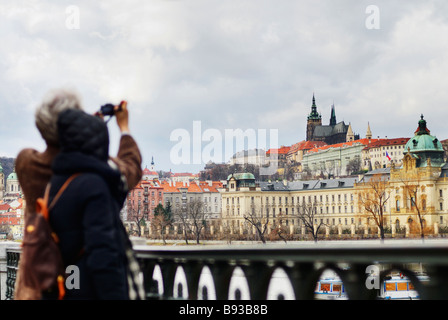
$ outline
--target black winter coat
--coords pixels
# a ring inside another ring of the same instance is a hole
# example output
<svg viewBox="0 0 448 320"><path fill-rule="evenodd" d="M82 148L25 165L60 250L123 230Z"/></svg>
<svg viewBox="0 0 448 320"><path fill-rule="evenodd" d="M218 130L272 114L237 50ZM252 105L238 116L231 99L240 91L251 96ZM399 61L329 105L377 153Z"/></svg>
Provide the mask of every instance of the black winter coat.
<svg viewBox="0 0 448 320"><path fill-rule="evenodd" d="M63 184L73 173L82 173L72 181L50 212L50 224L59 238L59 245L65 265L76 265L79 269L79 288L66 289L66 299L128 299L128 291L126 275L126 267L125 248L123 238L125 230L119 216L120 211L126 196L122 181L120 172L112 168L104 157L93 155L77 147L64 150L62 144L62 152L56 156L52 167L54 174L51 180L49 204ZM65 139L59 139L67 145L67 140L76 140L86 128L92 127L84 121L78 122L69 119L68 123L59 123L59 130ZM101 144L109 142L103 139L96 141L99 145L97 151L102 148ZM79 131L71 130L74 126ZM83 139L78 139L81 144Z"/></svg>

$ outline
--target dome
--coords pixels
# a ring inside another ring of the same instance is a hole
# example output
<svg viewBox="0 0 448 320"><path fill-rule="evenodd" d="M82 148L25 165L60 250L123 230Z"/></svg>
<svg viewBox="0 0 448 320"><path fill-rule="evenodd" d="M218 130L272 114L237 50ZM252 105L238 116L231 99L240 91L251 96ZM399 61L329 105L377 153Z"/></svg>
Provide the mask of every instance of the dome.
<svg viewBox="0 0 448 320"><path fill-rule="evenodd" d="M443 158L444 150L442 145L440 141L434 136L430 134L430 130L426 126L426 122L421 114L421 118L418 122L419 126L415 132L413 137L407 142L405 146L404 153L410 152L418 158L418 166L426 166L429 158L432 166L439 166L443 165Z"/></svg>
<svg viewBox="0 0 448 320"><path fill-rule="evenodd" d="M255 180L255 176L251 173L233 173L235 174L230 174L227 178L228 181L232 176L237 180Z"/></svg>
<svg viewBox="0 0 448 320"><path fill-rule="evenodd" d="M242 173L240 177L238 178L242 179L247 180L255 179L255 176L251 173Z"/></svg>
<svg viewBox="0 0 448 320"><path fill-rule="evenodd" d="M405 146L405 152L409 151L412 152L435 151L439 151L443 152L443 147L440 141L435 137L431 135L427 134L425 135L417 135L410 139Z"/></svg>
<svg viewBox="0 0 448 320"><path fill-rule="evenodd" d="M9 174L7 178L7 180L17 180L18 178L16 173L14 172L13 172Z"/></svg>

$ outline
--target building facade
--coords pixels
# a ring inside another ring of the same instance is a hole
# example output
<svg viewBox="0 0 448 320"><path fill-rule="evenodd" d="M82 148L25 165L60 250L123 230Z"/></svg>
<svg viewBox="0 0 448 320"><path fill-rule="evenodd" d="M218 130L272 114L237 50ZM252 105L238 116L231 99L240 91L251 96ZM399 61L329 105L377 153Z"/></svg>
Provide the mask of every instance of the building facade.
<svg viewBox="0 0 448 320"><path fill-rule="evenodd" d="M130 191L127 196L126 207L126 221L136 221L142 218L146 221L151 221L154 215L154 209L160 204L164 204L163 197L164 199L163 188L158 179L150 180L140 180L140 182L135 188Z"/></svg>
<svg viewBox="0 0 448 320"><path fill-rule="evenodd" d="M268 221L270 231L281 223L291 234L304 233L305 226L298 213L303 204L314 204L314 224L323 226L322 230L327 234L335 231L356 234L366 234L377 233L379 229L374 217L366 209L365 202L361 201L362 192L374 189L373 180L380 179L384 184L382 210L382 225L393 234L403 231L405 235L414 234L438 234L442 229L448 232L448 165L444 160L444 150L439 140L430 134L423 116L413 137L408 140L402 151L402 162L392 162L390 167L376 169L358 177L286 182L256 182L252 174L244 173L233 174L228 177L226 189L222 193L222 225L234 233L253 233L254 226L245 218L255 215L261 225ZM361 144L360 148L364 148L366 144Z"/></svg>
<svg viewBox="0 0 448 320"><path fill-rule="evenodd" d="M172 211L178 214L185 212L188 203L192 203L194 201L199 201L203 203L203 207L205 211L205 217L212 219L219 219L222 211L220 190L221 190L223 186L221 182L217 181L199 181L185 182L163 181L161 185L163 189L164 199L164 206L166 207L170 205Z"/></svg>
<svg viewBox="0 0 448 320"><path fill-rule="evenodd" d="M396 138L392 139L380 139L376 141L373 141L366 146L362 151L362 162L364 170L371 170L381 168L389 167L392 163L396 167L400 167L402 164L403 155L405 151L405 146L409 139L410 138Z"/></svg>
<svg viewBox="0 0 448 320"><path fill-rule="evenodd" d="M379 139L367 139L366 138L357 140L315 148L308 151L303 157L302 165L303 169L310 171L312 175L326 177L335 177L347 175L351 173L347 167L351 161L359 161L360 165L362 162L362 151L369 143L377 141Z"/></svg>

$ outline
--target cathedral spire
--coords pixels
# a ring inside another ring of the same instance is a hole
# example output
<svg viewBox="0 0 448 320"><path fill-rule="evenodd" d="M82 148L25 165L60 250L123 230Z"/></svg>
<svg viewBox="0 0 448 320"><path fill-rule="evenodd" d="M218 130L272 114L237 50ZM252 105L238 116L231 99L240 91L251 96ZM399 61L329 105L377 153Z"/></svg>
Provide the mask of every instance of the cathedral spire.
<svg viewBox="0 0 448 320"><path fill-rule="evenodd" d="M331 108L330 126L332 126L336 125L336 119L335 110L334 101Z"/></svg>
<svg viewBox="0 0 448 320"><path fill-rule="evenodd" d="M308 120L319 120L321 119L321 115L317 112L317 106L316 106L314 93L313 92L312 104L311 108L311 112L308 116Z"/></svg>

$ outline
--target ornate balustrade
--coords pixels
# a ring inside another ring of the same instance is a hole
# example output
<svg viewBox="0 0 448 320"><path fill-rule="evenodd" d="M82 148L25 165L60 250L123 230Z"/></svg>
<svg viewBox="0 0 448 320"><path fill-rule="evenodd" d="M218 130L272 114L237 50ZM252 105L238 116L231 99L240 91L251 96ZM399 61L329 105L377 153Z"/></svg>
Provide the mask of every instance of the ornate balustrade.
<svg viewBox="0 0 448 320"><path fill-rule="evenodd" d="M415 244L374 244L364 241L358 243L339 243L334 245L330 242L300 244L246 245L157 246L135 245L135 251L142 268L148 299L182 299L197 300L201 299L220 300L237 299L266 300L269 296L275 299L315 299L316 284L325 271L332 271L343 281L345 293L349 299L378 299L378 288L369 289L368 283L372 278L368 267L374 265L380 271L377 280L382 284L386 276L392 271L400 272L411 280L421 299L446 299L448 295L448 247L447 242ZM6 292L7 299L12 299L16 270L20 253L20 249L6 249L7 269ZM280 289L272 292L271 279L279 269L284 275ZM235 284L233 275L237 271L243 272L245 280ZM417 273L423 269L430 280L424 283L419 280Z"/></svg>
<svg viewBox="0 0 448 320"><path fill-rule="evenodd" d="M268 296L273 273L280 268L286 275L287 284L292 290L294 299L314 299L316 286L319 279L326 270L331 270L343 281L346 295L351 299L378 299L379 290L369 289L366 283L372 279L372 275L366 272L368 266L374 265L380 270L377 281L382 284L386 276L394 270L410 278L421 299L446 299L448 295L448 246L442 244L400 245L373 245L364 243L355 245L350 244L333 245L324 243L309 245L297 245L217 246L165 247L136 246L136 252L142 266L149 298L158 299L180 298L193 300L200 299L211 299L224 300L243 297L239 287L233 293L229 290L233 273L239 267L244 273L248 287L248 300L266 300ZM418 279L417 273L422 267L431 280L424 283ZM280 292L274 297L285 298L284 294ZM157 280L153 280L152 274L158 274ZM413 270L412 266L418 266L418 270ZM202 279L208 277L208 282Z"/></svg>

